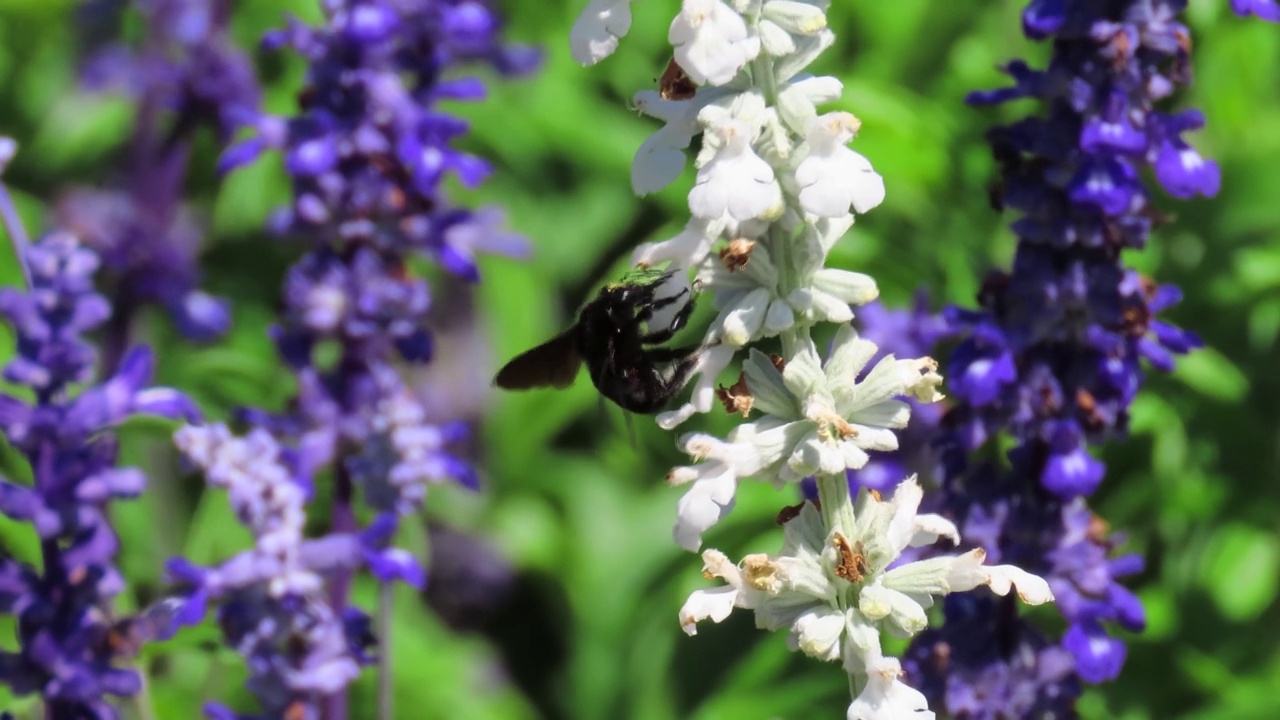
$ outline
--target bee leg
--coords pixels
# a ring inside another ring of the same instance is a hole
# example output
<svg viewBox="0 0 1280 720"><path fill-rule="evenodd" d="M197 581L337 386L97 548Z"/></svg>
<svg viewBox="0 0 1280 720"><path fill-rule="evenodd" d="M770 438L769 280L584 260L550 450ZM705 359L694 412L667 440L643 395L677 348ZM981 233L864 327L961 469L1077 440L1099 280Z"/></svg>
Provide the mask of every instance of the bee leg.
<svg viewBox="0 0 1280 720"><path fill-rule="evenodd" d="M648 333L641 338L642 343L650 345L659 344L669 340L686 325L694 308L694 304L691 299L686 301L675 315L667 328ZM670 298L666 298L653 304L651 308L658 308L663 307L684 297L690 291L686 290L681 293Z"/></svg>

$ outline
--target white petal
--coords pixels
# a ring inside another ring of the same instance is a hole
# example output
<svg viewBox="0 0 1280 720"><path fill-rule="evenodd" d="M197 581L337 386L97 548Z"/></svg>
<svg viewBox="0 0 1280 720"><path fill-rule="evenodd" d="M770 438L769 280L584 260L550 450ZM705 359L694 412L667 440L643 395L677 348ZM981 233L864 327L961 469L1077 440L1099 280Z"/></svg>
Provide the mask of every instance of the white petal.
<svg viewBox="0 0 1280 720"><path fill-rule="evenodd" d="M897 486L891 500L893 515L887 531L887 541L894 550L895 558L909 544L914 534L916 513L923 498L923 490L914 474Z"/></svg>
<svg viewBox="0 0 1280 720"><path fill-rule="evenodd" d="M906 594L887 587L872 584L863 587L859 594L859 610L871 620L887 618L909 635L913 635L925 629L928 625L928 619L922 606Z"/></svg>
<svg viewBox="0 0 1280 720"><path fill-rule="evenodd" d="M868 684L849 707L847 713L847 720L935 720L936 714L928 710L927 701L922 693L901 682L899 678L903 675L899 662L893 658L881 658L868 668Z"/></svg>
<svg viewBox="0 0 1280 720"><path fill-rule="evenodd" d="M827 662L839 658L841 640L845 623L843 614L831 607L818 607L803 614L795 620L792 630L792 637L797 649L810 656Z"/></svg>
<svg viewBox="0 0 1280 720"><path fill-rule="evenodd" d="M682 547L690 551L696 551L701 545L703 533L718 522L732 507L737 485L737 478L728 466L721 464L712 464L717 466L714 473L697 479L677 504L677 520L673 532L674 539Z"/></svg>
<svg viewBox="0 0 1280 720"><path fill-rule="evenodd" d="M573 58L582 65L592 65L616 51L620 39L629 31L631 23L630 0L591 0L575 22L569 35Z"/></svg>
<svg viewBox="0 0 1280 720"><path fill-rule="evenodd" d="M808 134L809 154L796 169L795 178L800 190L800 201L805 210L820 217L838 217L848 214L851 205L857 213L865 213L882 202L885 195L883 178L876 173L866 158L844 146L860 124L850 113L836 112L817 117L811 122Z"/></svg>
<svg viewBox="0 0 1280 720"><path fill-rule="evenodd" d="M958 530L953 522L937 514L922 514L915 517L915 532L909 545L911 547L921 547L934 544L939 538L944 537L950 539L954 545L958 545L960 541Z"/></svg>
<svg viewBox="0 0 1280 720"><path fill-rule="evenodd" d="M758 25L763 49L766 54L776 57L784 56L795 51L795 44L790 34L784 29L775 23L763 18Z"/></svg>
<svg viewBox="0 0 1280 720"><path fill-rule="evenodd" d="M727 120L710 129L723 145L711 160L698 171L696 184L689 194L689 209L696 217L713 220L726 216L734 221L742 222L756 218L776 217L784 207L780 187L769 164L753 152L750 143L750 132L746 125L736 120Z"/></svg>
<svg viewBox="0 0 1280 720"><path fill-rule="evenodd" d="M698 265L708 255L713 240L718 233L706 223L695 218L691 220L679 234L667 240L655 243L647 243L640 246L632 253L632 265L653 266L669 261L680 267L688 268Z"/></svg>
<svg viewBox="0 0 1280 720"><path fill-rule="evenodd" d="M958 557L952 566L948 581L953 592L968 590L981 585L987 585L998 595L1007 595L1010 590L1014 588L1022 601L1032 605L1037 605L1052 601L1054 597L1047 583L1044 579L1011 565L989 566L981 565L985 558L985 550L978 548Z"/></svg>
<svg viewBox="0 0 1280 720"><path fill-rule="evenodd" d="M722 313L716 324L720 327L721 335L725 342L737 346L744 346L758 334L763 324L770 301L770 291L765 288L756 288L743 296L739 301Z"/></svg>
<svg viewBox="0 0 1280 720"><path fill-rule="evenodd" d="M668 124L648 137L637 150L631 169L631 178L633 190L637 195L645 195L663 189L679 178L685 167L686 160L683 148L688 146L690 139Z"/></svg>
<svg viewBox="0 0 1280 720"><path fill-rule="evenodd" d="M824 268L815 273L811 282L813 288L837 297L846 304L863 305L879 297L878 287L874 279L865 274L830 268Z"/></svg>
<svg viewBox="0 0 1280 720"><path fill-rule="evenodd" d="M827 19L822 9L812 4L790 0L771 0L763 5L762 16L778 24L791 32L804 35L809 35L819 32L827 27Z"/></svg>
<svg viewBox="0 0 1280 720"><path fill-rule="evenodd" d="M767 336L775 335L792 327L795 322L794 310L785 300L776 299L771 302L765 317L764 326Z"/></svg>
<svg viewBox="0 0 1280 720"><path fill-rule="evenodd" d="M711 589L696 590L689 596L679 612L679 619L682 630L689 636L696 635L696 623L707 618L717 623L727 618L735 606L739 593L738 589L728 586Z"/></svg>
<svg viewBox="0 0 1280 720"><path fill-rule="evenodd" d="M739 70L760 52L760 38L751 35L743 18L736 12L719 0L684 0L681 12L672 20L667 38L674 47L676 61L695 83L702 85L722 85L732 80Z"/></svg>
<svg viewBox="0 0 1280 720"><path fill-rule="evenodd" d="M935 402L944 398L937 390L943 379L937 372L937 363L934 359L927 357L922 358L898 360L895 367L900 376L900 380L904 388L903 394L909 395L923 402Z"/></svg>

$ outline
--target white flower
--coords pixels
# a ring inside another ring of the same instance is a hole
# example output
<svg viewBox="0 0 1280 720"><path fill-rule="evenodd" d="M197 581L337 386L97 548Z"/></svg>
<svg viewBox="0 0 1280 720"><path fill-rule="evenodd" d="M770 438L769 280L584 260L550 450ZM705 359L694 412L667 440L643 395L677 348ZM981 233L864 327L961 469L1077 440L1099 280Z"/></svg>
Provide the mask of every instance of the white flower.
<svg viewBox="0 0 1280 720"><path fill-rule="evenodd" d="M710 223L693 217L679 234L665 241L641 244L633 253L631 261L633 265L647 267L669 262L678 267L687 268L699 265L708 254L712 243L719 234L723 223Z"/></svg>
<svg viewBox="0 0 1280 720"><path fill-rule="evenodd" d="M817 118L816 105L836 100L840 97L843 87L841 82L833 77L802 74L784 84L779 90L777 110L780 118L792 132L798 135L806 134L812 122Z"/></svg>
<svg viewBox="0 0 1280 720"><path fill-rule="evenodd" d="M689 207L694 216L707 220L727 219L739 223L758 218L772 219L780 215L784 209L782 193L771 166L754 152L750 144L751 139L748 127L738 119L728 119L717 123L710 131L720 143L719 149L711 160L699 169L695 186L689 194Z"/></svg>
<svg viewBox="0 0 1280 720"><path fill-rule="evenodd" d="M699 111L718 96L704 89L688 100L665 100L655 89L636 92L632 102L632 108L643 114L663 121L665 125L644 141L637 151L631 169L632 186L637 195L643 195L662 189L678 178L685 167L684 149L688 147L694 135L701 131L697 120Z"/></svg>
<svg viewBox="0 0 1280 720"><path fill-rule="evenodd" d="M810 120L807 136L809 154L796 168L795 179L798 186L800 203L807 212L822 217L839 217L849 212L850 205L858 213L865 213L882 202L885 195L883 180L865 157L845 146L858 130L860 123L853 115L845 112L832 112Z"/></svg>
<svg viewBox="0 0 1280 720"><path fill-rule="evenodd" d="M669 430L682 423L696 413L704 413L710 411L715 399L715 384L719 375L731 362L737 348L726 344L712 346L703 351L692 374L698 378L693 384L690 401L676 410L662 413L657 416L657 421L660 427Z"/></svg>
<svg viewBox="0 0 1280 720"><path fill-rule="evenodd" d="M696 623L707 618L717 623L726 619L737 604L743 585L740 571L724 554L716 550L709 550L703 553L704 566L703 575L708 578L718 577L726 581L727 585L709 589L700 589L693 592L686 601L679 612L679 618L682 631L691 636L696 635Z"/></svg>
<svg viewBox="0 0 1280 720"><path fill-rule="evenodd" d="M570 32L570 42L572 54L575 60L583 65L592 65L613 53L617 48L620 38L627 34L632 21L630 3L634 0L591 0L575 22Z"/></svg>
<svg viewBox="0 0 1280 720"><path fill-rule="evenodd" d="M703 619L721 622L735 606L753 610L758 627L772 630L787 629L792 647L820 660L841 660L847 672L870 676L866 691L851 705L850 718L895 718L891 711L922 712L927 709L916 692L895 681L900 674L896 661L882 657L879 636L884 630L907 638L927 627L926 612L935 597L985 584L1002 595L1016 586L1022 600L1035 605L1053 599L1044 580L1012 566L981 567L982 551L930 558L889 569L906 547L931 543L940 538L959 539L954 525L937 515L916 513L923 493L913 476L902 483L889 501L864 489L859 493L853 516L853 527L830 529L813 503L806 503L784 526L784 542L779 555L748 555L737 567L729 565L722 554L711 549L704 553L708 577L720 577L730 584L719 592L700 590L691 595L681 612L681 626L692 635L691 624Z"/></svg>
<svg viewBox="0 0 1280 720"><path fill-rule="evenodd" d="M702 85L725 85L749 62L757 56L760 50L760 38L751 34L742 16L719 0L683 0L681 12L672 20L667 37L674 47L676 61L695 83Z"/></svg>
<svg viewBox="0 0 1280 720"><path fill-rule="evenodd" d="M881 360L860 383L856 378L878 349L874 344L859 338L847 325L836 334L832 356L822 365L812 341L805 341L782 372L766 355L752 348L743 367L752 408L765 413L758 420L735 427L725 442L703 433L688 434L680 441L684 450L700 462L692 467L676 468L669 477L673 484L694 483L679 504L675 535L678 543L693 551L700 545L702 534L730 511L739 479L758 475L777 484L794 483L817 473L834 474L862 467L870 459L866 451L888 451L898 448L893 429L905 427L911 408L897 397L923 394L919 386L931 388L937 375L902 372L900 365L933 367L930 359L898 361L890 356ZM703 375L693 401L680 410L658 418L668 430L698 411L699 391L704 390L708 408L714 397L714 376ZM713 363L723 370L735 349L727 342L704 351L704 358L716 353ZM753 312L749 321L760 322L759 312Z"/></svg>
<svg viewBox="0 0 1280 720"><path fill-rule="evenodd" d="M899 661L895 658L881 658L868 668L868 683L847 710L847 720L934 720L936 714L928 710L927 700L921 692L903 683L899 679L903 674Z"/></svg>
<svg viewBox="0 0 1280 720"><path fill-rule="evenodd" d="M702 534L721 519L733 506L738 480L761 473L769 466L782 462L784 449L795 442L794 434L799 430L794 423L780 422L773 418L765 418L752 423L746 423L735 428L726 442L704 433L689 434L680 439L683 450L700 462L694 466L678 467L669 472L668 481L674 485L693 483L677 504L677 520L673 532L676 542L690 551L696 551L701 544Z"/></svg>

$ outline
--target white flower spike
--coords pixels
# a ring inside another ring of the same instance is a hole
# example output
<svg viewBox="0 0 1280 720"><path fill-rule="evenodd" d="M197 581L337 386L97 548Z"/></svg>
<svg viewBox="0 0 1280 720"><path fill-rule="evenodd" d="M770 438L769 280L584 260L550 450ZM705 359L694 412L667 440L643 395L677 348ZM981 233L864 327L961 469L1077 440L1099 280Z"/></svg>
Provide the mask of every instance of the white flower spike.
<svg viewBox="0 0 1280 720"><path fill-rule="evenodd" d="M696 180L687 200L692 217L677 236L639 246L631 258L638 267L665 266L708 297L718 313L704 338L686 404L657 416L659 426L669 430L717 404L745 419L722 439L703 432L686 433L679 444L693 461L668 473L669 484L686 486L677 504L673 539L689 551L701 549L704 535L733 510L740 483L752 479L784 488L815 477L821 506L807 501L780 514L784 538L779 554L749 554L736 564L716 549L703 551L704 575L724 584L694 591L679 612L680 627L691 636L700 621L723 622L736 607L750 610L761 629L785 631L789 647L822 661L839 662L854 689L846 720L935 720L922 694L904 683L900 661L883 656L882 632L905 638L924 630L935 598L983 586L1033 605L1053 600L1046 581L1011 565L985 566L982 549L903 563L906 549L961 541L956 525L942 516L919 512L924 492L913 476L904 481L889 500L863 490L853 500L845 471L864 467L871 453L893 450L912 410L906 399L937 402L941 380L934 359L885 356L851 326L856 308L879 295L874 279L852 270L825 267L828 256L860 215L878 206L885 198L885 183L866 158L848 147L860 124L849 112L820 113L818 106L840 98L841 81L803 72L835 40L825 18L830 0L684 0L668 31L675 61L695 87L676 96L649 89L636 94L633 108L664 123L636 151L631 183L638 195L658 191L679 178L697 135ZM631 24L628 0L592 0L573 32L574 57L589 65L612 52ZM824 360L810 331L819 322L839 324ZM742 374L728 386L717 384L735 358L742 358ZM758 340L777 337L780 355L769 356L750 346Z"/></svg>

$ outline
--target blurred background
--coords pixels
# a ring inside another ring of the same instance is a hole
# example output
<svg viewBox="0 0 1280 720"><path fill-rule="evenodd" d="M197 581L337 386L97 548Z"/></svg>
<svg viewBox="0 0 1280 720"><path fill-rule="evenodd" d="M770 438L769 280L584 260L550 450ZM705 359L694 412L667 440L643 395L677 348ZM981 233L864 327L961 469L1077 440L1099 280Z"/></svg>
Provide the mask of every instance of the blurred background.
<svg viewBox="0 0 1280 720"><path fill-rule="evenodd" d="M663 483L668 468L684 462L671 437L640 416L632 446L617 408L604 406L584 375L570 390L498 395L488 383L497 364L560 331L601 284L619 277L635 244L672 235L685 223L691 174L661 194L637 200L630 191L629 164L636 148L657 126L626 108L632 93L654 85L671 54L665 37L675 0L635 3L633 30L613 57L587 70L568 57L567 33L584 0L503 1L510 39L545 47L545 67L529 80L491 81L488 102L448 107L473 123L464 147L494 162L496 174L481 190L452 193L461 204L499 204L534 249L529 262L487 257L474 287L440 276L433 285L439 357L419 381L439 417L472 419L479 427L471 452L485 479L480 494L447 485L431 491L422 524L401 540L431 559L432 585L423 598L400 589L392 635L399 717L586 720L839 718L849 702L843 673L786 651L784 637L757 632L748 613L686 638L675 614L687 593L703 584L700 559L679 549L669 536L679 492ZM1169 376L1153 376L1135 405L1132 437L1102 450L1110 470L1094 505L1149 563L1133 584L1148 610L1149 630L1131 641L1127 667L1118 682L1088 691L1080 710L1089 718L1274 718L1280 705L1280 376L1280 34L1275 25L1236 18L1223 0L1191 0L1187 20L1193 31L1196 83L1173 104L1203 109L1210 124L1193 142L1223 167L1223 189L1215 200L1155 200L1173 218L1131 264L1187 293L1169 317L1207 341ZM885 178L889 196L835 248L834 264L874 275L888 306L905 307L918 287L927 287L935 304L972 304L982 273L1011 259L1014 239L987 201L994 168L982 136L988 125L1032 108L967 109L965 93L1006 84L995 66L1018 56L1042 61L1048 49L1023 40L1015 0L837 2L829 15L839 42L812 70L842 79L846 92L838 106L864 121L855 145ZM267 337L285 269L301 246L267 238L262 223L289 195L279 158L271 156L222 180L214 172L218 143L210 134L198 141L185 194L206 224L205 287L234 301L234 329L218 343L196 347L178 336L163 313L150 312L141 334L159 353L159 383L186 389L214 419L243 403L278 407L294 390ZM51 204L72 186L110 188L118 179L134 112L128 100L78 89L79 48L71 0L0 0L0 130L22 146L6 178L33 233L49 227ZM178 467L161 423L136 422L123 429L127 460L147 468L152 488L138 501L117 506L129 607L141 607L162 594L161 563L177 553L203 563L225 558L246 542L223 497ZM206 697L249 709L241 662L208 624L144 651L154 718L193 718ZM748 482L732 515L706 538L732 557L779 547L775 513L796 497ZM318 21L312 0L238 2L232 34L248 49L287 12ZM297 57L254 50L270 112L290 113L304 68ZM19 556L33 547L26 530L0 519L0 547ZM369 672L354 689L354 717L373 717L374 676ZM730 423L719 411L685 426L723 433ZM686 332L696 338L711 318L703 306ZM356 601L373 608L374 587L358 585ZM0 708L31 709L0 691ZM19 281L5 250L4 282ZM4 328L0 357L12 352L11 334ZM0 623L0 643L12 643L12 629Z"/></svg>

